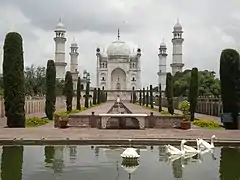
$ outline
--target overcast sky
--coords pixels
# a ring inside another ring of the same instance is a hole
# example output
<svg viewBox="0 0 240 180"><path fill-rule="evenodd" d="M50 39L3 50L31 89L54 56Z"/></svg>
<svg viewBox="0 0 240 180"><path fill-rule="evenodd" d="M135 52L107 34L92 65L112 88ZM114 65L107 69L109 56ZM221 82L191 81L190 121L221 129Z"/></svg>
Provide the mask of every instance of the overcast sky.
<svg viewBox="0 0 240 180"><path fill-rule="evenodd" d="M90 71L93 83L95 84L96 68L96 49L99 45L104 50L111 42L117 39L117 28L120 27L121 40L125 41L130 43L132 47L140 47L142 50L142 82L144 86L151 84L157 84L158 58L158 49L163 37L167 45L168 51L167 63L169 72L171 70L169 66L172 60L172 45L171 40L173 27L178 17L183 27L184 32L183 61L185 65L183 69L197 67L201 70L205 69L219 71L219 59L222 48L231 48L240 49L240 0L174 0L0 0L0 46L1 64L3 51L2 48L6 33L10 31L17 31L22 34L24 41L24 48L25 66L33 64L42 66L46 65L48 59L54 59L54 29L60 17L67 28L66 59L68 65L70 60L69 53L69 47L74 36L80 48L79 63L80 72L86 69Z"/></svg>

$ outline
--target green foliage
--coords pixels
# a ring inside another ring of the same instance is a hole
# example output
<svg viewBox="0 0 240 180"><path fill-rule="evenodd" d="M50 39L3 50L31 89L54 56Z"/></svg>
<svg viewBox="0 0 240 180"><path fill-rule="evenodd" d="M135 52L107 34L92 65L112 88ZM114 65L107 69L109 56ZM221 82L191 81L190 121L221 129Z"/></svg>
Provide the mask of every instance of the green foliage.
<svg viewBox="0 0 240 180"><path fill-rule="evenodd" d="M90 86L90 82L87 82L86 88L85 99L85 108L88 108L89 106L89 96Z"/></svg>
<svg viewBox="0 0 240 180"><path fill-rule="evenodd" d="M153 103L153 88L151 84L150 87L150 107L153 109L154 108Z"/></svg>
<svg viewBox="0 0 240 180"><path fill-rule="evenodd" d="M65 81L60 79L56 79L56 96L60 96L64 95L64 91Z"/></svg>
<svg viewBox="0 0 240 180"><path fill-rule="evenodd" d="M100 94L101 94L101 102L105 102L105 98L106 100L105 95L104 87L103 87Z"/></svg>
<svg viewBox="0 0 240 180"><path fill-rule="evenodd" d="M34 117L30 117L32 118L27 118L26 121L26 127L35 127L40 126L46 124L50 122L48 118L44 118Z"/></svg>
<svg viewBox="0 0 240 180"><path fill-rule="evenodd" d="M221 90L223 106L223 112L226 113L232 113L233 123L226 123L224 122L225 127L229 129L237 129L238 123L238 113L240 109L239 100L240 102L240 91L239 86L240 88L240 69L239 71L240 59L239 54L236 50L230 49L226 49L222 51L220 59L220 72L221 86Z"/></svg>
<svg viewBox="0 0 240 180"><path fill-rule="evenodd" d="M172 77L171 73L167 73L166 82L166 89L165 91L168 103L168 111L170 114L174 114L173 99L173 75Z"/></svg>
<svg viewBox="0 0 240 180"><path fill-rule="evenodd" d="M197 68L193 68L191 72L191 77L189 91L189 99L188 97L190 104L190 118L192 122L194 120L194 116L196 109L197 105L198 91L198 85L199 87L198 78L198 70Z"/></svg>
<svg viewBox="0 0 240 180"><path fill-rule="evenodd" d="M146 98L145 88L143 88L143 95L141 96L143 96L142 100L143 98L142 102L143 106L146 104L146 100L145 102Z"/></svg>
<svg viewBox="0 0 240 180"><path fill-rule="evenodd" d="M178 108L181 112L182 110L183 115L185 119L185 120L189 120L190 109L190 105L189 101L185 100L181 102L178 104Z"/></svg>
<svg viewBox="0 0 240 180"><path fill-rule="evenodd" d="M100 88L98 88L97 93L97 104L100 104L101 102L101 92Z"/></svg>
<svg viewBox="0 0 240 180"><path fill-rule="evenodd" d="M82 78L78 77L77 86L77 107L76 108L77 110L81 110L81 102L80 104L81 96L81 90L82 92L81 85L81 79Z"/></svg>
<svg viewBox="0 0 240 180"><path fill-rule="evenodd" d="M45 109L45 113L47 117L49 120L53 120L53 115L55 110L56 96L56 71L55 64L53 60L48 60L47 64L46 77L46 94Z"/></svg>
<svg viewBox="0 0 240 180"><path fill-rule="evenodd" d="M4 46L3 69L3 73L4 95L5 115L7 118L7 123L8 127L25 127L25 112L24 108L25 104L24 78L24 65L23 54L22 39L21 35L15 32L12 32L7 34L5 39Z"/></svg>
<svg viewBox="0 0 240 180"><path fill-rule="evenodd" d="M146 107L150 106L149 105L149 90L147 86L146 99Z"/></svg>
<svg viewBox="0 0 240 180"><path fill-rule="evenodd" d="M136 94L135 89L136 88L132 87L132 103L136 103Z"/></svg>
<svg viewBox="0 0 240 180"><path fill-rule="evenodd" d="M72 105L73 93L73 83L72 76L70 71L68 71L66 72L65 81L64 92L66 99L66 101L67 111L69 111L69 113L72 109Z"/></svg>
<svg viewBox="0 0 240 180"><path fill-rule="evenodd" d="M207 120L201 119L199 120L195 120L194 119L193 124L197 126L206 128L211 129L221 128L221 124L218 123L218 122L211 120Z"/></svg>
<svg viewBox="0 0 240 180"><path fill-rule="evenodd" d="M96 105L97 103L97 90L98 89L94 88L93 95L93 105Z"/></svg>
<svg viewBox="0 0 240 180"><path fill-rule="evenodd" d="M220 80L214 76L216 76L216 73L212 71L204 70L205 71L200 71L198 72L199 86L199 96L219 96L220 94ZM191 70L186 70L183 72L177 72L174 76L174 97L187 97L190 83L191 75Z"/></svg>
<svg viewBox="0 0 240 180"><path fill-rule="evenodd" d="M158 103L158 111L161 112L162 110L162 93L161 84L159 84L159 89L158 87L159 92Z"/></svg>
<svg viewBox="0 0 240 180"><path fill-rule="evenodd" d="M142 90L140 88L139 95L139 104L141 107L142 103Z"/></svg>

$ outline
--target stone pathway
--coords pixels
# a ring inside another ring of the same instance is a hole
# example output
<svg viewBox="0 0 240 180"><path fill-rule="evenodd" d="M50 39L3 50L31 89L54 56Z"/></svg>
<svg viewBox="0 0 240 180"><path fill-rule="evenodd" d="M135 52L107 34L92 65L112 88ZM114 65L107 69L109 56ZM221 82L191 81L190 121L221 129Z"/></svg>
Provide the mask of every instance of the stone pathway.
<svg viewBox="0 0 240 180"><path fill-rule="evenodd" d="M93 111L95 114L96 115L103 113L107 113L108 110L112 107L113 103L114 102L108 102L103 104L90 108L85 110L79 113L76 113L76 115L91 115Z"/></svg>

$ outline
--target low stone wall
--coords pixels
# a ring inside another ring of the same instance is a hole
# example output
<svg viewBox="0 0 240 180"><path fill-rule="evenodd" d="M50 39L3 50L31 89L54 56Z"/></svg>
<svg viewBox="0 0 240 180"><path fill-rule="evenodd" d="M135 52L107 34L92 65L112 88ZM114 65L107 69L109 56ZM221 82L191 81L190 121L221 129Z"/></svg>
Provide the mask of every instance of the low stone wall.
<svg viewBox="0 0 240 180"><path fill-rule="evenodd" d="M150 115L146 117L145 118L145 128L154 128L163 129L180 128L180 122L182 118L182 116L162 116ZM88 128L97 128L101 129L102 128L101 119L102 117L98 115L79 115L75 114L77 115L70 115L69 117L69 121L68 125L71 127ZM116 123L115 123L113 128L117 128ZM111 124L109 123L107 126L108 126ZM119 124L119 128L120 130L120 126ZM135 125L134 128L135 129L136 129Z"/></svg>

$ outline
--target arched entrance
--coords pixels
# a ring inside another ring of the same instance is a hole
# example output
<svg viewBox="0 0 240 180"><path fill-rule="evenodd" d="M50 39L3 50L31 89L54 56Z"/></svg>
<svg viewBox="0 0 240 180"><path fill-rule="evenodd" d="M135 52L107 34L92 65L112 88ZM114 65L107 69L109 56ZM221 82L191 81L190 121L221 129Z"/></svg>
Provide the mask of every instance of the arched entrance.
<svg viewBox="0 0 240 180"><path fill-rule="evenodd" d="M120 68L118 68L114 69L111 73L111 89L116 90L125 90L126 88L126 74L124 70Z"/></svg>

